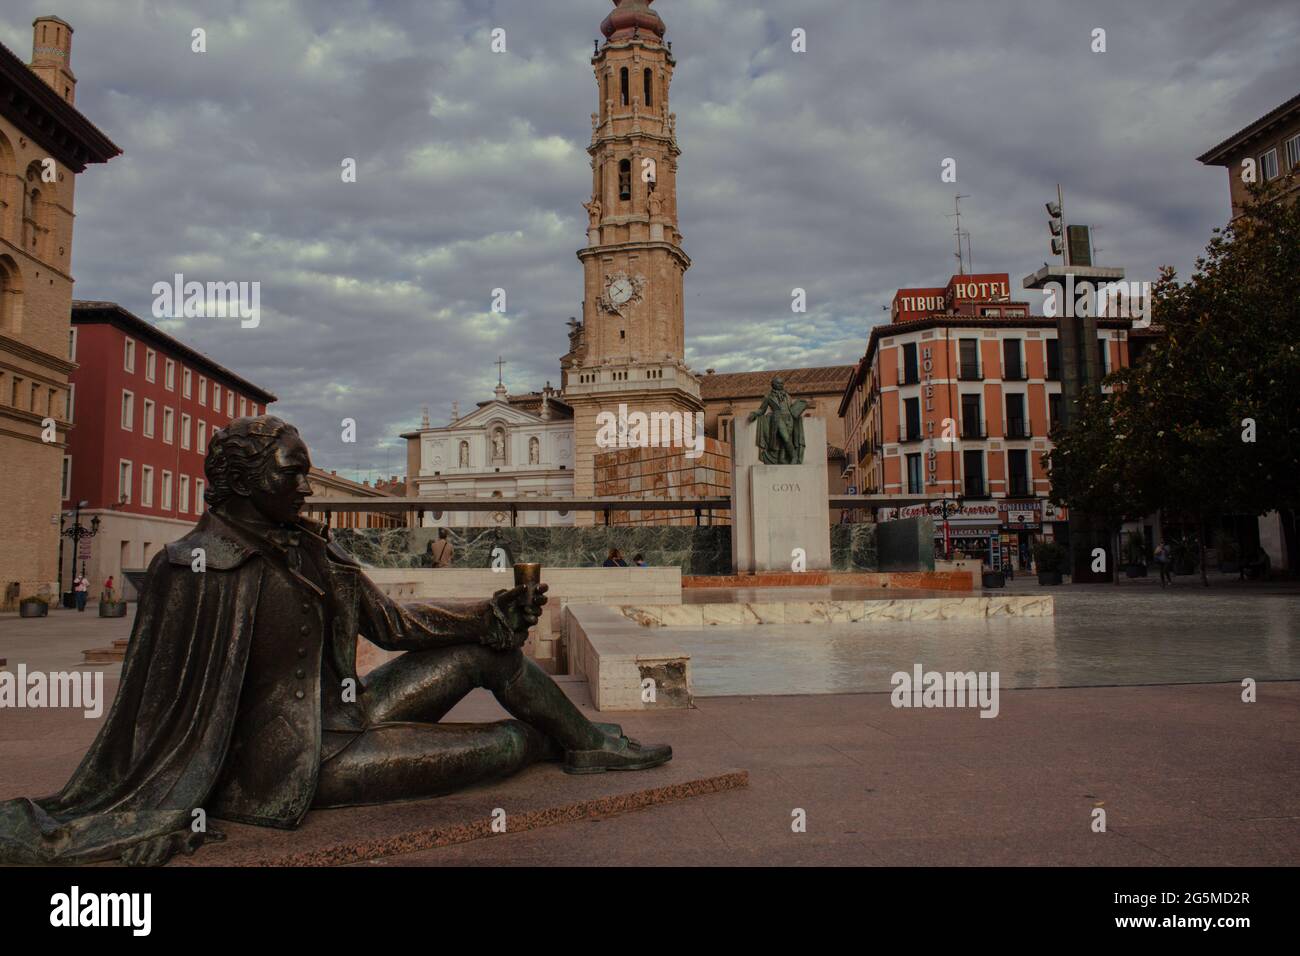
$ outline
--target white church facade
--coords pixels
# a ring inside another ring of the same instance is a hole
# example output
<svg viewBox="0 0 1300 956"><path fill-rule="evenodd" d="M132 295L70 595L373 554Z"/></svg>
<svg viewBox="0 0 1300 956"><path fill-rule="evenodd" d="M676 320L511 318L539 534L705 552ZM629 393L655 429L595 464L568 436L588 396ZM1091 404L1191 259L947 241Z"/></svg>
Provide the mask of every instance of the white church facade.
<svg viewBox="0 0 1300 956"><path fill-rule="evenodd" d="M572 409L551 388L521 396L509 396L505 387L498 383L493 399L480 403L474 411L441 427L432 427L426 415L419 430L402 435L408 442L408 494L424 498L503 498L503 511L457 511L454 507L424 512L425 527L488 527L511 524L505 502L532 497L572 497L574 488L574 445ZM516 523L521 526L551 526L575 524L572 511L520 511Z"/></svg>

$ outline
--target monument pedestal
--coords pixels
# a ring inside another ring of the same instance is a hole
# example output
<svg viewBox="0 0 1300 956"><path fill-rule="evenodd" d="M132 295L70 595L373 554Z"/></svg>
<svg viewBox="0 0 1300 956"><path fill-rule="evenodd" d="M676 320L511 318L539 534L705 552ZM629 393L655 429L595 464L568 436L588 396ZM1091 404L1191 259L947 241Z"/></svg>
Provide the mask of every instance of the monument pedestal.
<svg viewBox="0 0 1300 956"><path fill-rule="evenodd" d="M803 465L770 465L760 462L756 442L757 423L737 421L733 452L732 556L737 574L767 571L789 572L795 569L796 549L802 549L804 570L831 570L825 424L821 419L803 418L805 449Z"/></svg>

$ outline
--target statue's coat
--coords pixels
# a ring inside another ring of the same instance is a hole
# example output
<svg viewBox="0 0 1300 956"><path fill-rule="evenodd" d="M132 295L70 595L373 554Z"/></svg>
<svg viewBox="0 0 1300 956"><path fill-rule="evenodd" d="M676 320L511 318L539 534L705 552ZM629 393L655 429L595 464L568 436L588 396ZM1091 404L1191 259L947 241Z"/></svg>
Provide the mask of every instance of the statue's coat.
<svg viewBox="0 0 1300 956"><path fill-rule="evenodd" d="M115 701L95 741L62 792L46 798L0 801L0 864L72 864L115 859L140 841L191 829L197 807L217 817L280 827L295 827L310 806L321 756L321 667L355 681L355 638L358 632L386 650L422 649L471 639L486 627L484 601L407 608L393 603L328 539L319 523L299 520L304 548L313 548L330 577L328 597L292 571L281 554L209 511L189 534L154 556L143 586ZM303 610L323 607L328 633L317 634L315 650L289 666L302 668L308 684L293 682L297 673L262 675L254 688L244 686L250 654L285 645L296 658ZM311 684L314 675L315 693L305 693L290 733L262 733L248 721L281 705L279 698ZM267 762L266 747L281 749L260 780L240 781L237 763L256 767ZM293 602L262 602L263 590L288 586L300 591ZM191 570L194 548L204 549L206 571ZM353 723L365 726L364 693L360 693ZM231 758L232 738L245 753L243 761ZM346 709L335 707L335 719L348 720Z"/></svg>

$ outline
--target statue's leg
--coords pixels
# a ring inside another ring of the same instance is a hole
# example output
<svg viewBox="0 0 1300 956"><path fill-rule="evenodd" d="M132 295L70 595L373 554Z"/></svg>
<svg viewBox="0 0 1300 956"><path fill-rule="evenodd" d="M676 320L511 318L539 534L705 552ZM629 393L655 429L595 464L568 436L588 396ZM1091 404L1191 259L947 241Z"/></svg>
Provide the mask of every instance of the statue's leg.
<svg viewBox="0 0 1300 956"><path fill-rule="evenodd" d="M408 721L435 723L473 688L488 688L508 712L568 750L599 749L606 741L606 733L586 719L555 682L520 650L498 651L478 645L458 645L446 648L409 652L375 669L365 680L367 706L373 722Z"/></svg>
<svg viewBox="0 0 1300 956"><path fill-rule="evenodd" d="M792 444L791 426L787 421L777 419L773 423L774 445L777 451L775 464L789 464L792 460L791 454Z"/></svg>
<svg viewBox="0 0 1300 956"><path fill-rule="evenodd" d="M464 724L392 723L366 729L348 746L321 765L313 806L318 808L361 805L444 795L476 783L510 775L548 756L548 742L542 734L519 721L509 720L492 723Z"/></svg>

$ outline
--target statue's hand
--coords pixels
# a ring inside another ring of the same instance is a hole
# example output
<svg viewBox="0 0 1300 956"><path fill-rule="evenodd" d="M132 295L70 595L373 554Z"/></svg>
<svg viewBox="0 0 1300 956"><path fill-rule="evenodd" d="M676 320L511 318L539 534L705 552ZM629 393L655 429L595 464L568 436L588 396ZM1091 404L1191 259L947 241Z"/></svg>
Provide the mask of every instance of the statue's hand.
<svg viewBox="0 0 1300 956"><path fill-rule="evenodd" d="M489 602L493 612L493 623L481 638L483 644L496 650L511 650L522 646L526 641L529 629L538 623L542 607L548 600L545 593L548 589L547 584L540 584L530 593L526 585L496 592Z"/></svg>
<svg viewBox="0 0 1300 956"><path fill-rule="evenodd" d="M751 411L748 416L747 421L752 422L759 418L761 414L761 412L757 410L755 411Z"/></svg>
<svg viewBox="0 0 1300 956"><path fill-rule="evenodd" d="M206 842L224 842L225 834L216 831L204 832L196 832L187 828L140 842L122 853L120 859L122 863L128 866L161 866L178 853L192 855L199 846Z"/></svg>

